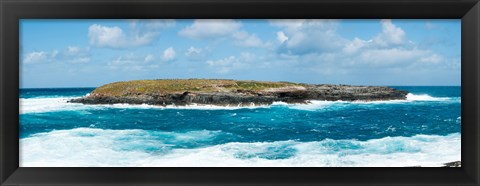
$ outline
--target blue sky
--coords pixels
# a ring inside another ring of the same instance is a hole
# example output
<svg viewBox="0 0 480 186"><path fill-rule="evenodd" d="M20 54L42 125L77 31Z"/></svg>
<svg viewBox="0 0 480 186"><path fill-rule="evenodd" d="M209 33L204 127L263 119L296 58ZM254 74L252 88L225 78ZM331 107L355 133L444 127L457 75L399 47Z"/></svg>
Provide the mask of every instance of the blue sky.
<svg viewBox="0 0 480 186"><path fill-rule="evenodd" d="M460 85L461 43L460 20L268 20L51 20L25 19L20 22L21 37L20 42L20 74L21 88L61 87L96 87L110 82L141 79L187 78L210 78L279 81L326 84L381 85Z"/></svg>

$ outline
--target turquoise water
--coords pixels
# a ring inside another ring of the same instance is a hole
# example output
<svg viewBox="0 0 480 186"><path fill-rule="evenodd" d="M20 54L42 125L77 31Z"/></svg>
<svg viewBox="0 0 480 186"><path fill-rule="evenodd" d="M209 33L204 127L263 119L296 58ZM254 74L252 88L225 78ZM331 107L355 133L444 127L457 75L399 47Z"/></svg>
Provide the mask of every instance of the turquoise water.
<svg viewBox="0 0 480 186"><path fill-rule="evenodd" d="M367 102L356 102L312 100L310 104L295 104L275 103L271 106L231 107L222 107L195 105L183 107L161 107L146 105L87 105L65 102L70 98L85 96L94 88L54 89L22 89L20 96L20 122L21 166L28 166L348 166L440 166L446 162L460 160L460 146L461 110L460 87L393 87L411 92L406 100Z"/></svg>

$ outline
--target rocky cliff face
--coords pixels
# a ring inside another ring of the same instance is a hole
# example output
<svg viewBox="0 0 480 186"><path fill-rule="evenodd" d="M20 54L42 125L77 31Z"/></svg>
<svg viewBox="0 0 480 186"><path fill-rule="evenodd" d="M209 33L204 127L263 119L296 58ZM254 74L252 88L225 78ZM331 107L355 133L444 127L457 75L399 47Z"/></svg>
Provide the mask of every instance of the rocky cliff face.
<svg viewBox="0 0 480 186"><path fill-rule="evenodd" d="M225 106L248 106L253 104L258 105L267 105L277 101L289 103L307 103L308 100L320 100L335 101L339 100L348 101L366 101L389 100L399 100L406 99L407 92L387 87L371 86L328 85L293 84L288 83L278 86L255 88L249 88L235 87L226 89L224 88L210 88L213 87L225 87L225 85L213 85L209 84L208 91L200 89L196 87L189 89L188 87L183 90L168 91L156 90L139 92L127 90L133 90L130 86L123 89L121 94L97 90L103 87L99 87L88 96L81 98L69 100L74 103L95 104L115 104L119 103L161 105L159 106L173 105L206 104ZM108 89L117 90L121 87L113 87L117 89L112 89L112 85L109 85ZM178 80L184 82L188 82L188 80ZM142 89L147 89L150 87L141 87ZM248 83L255 83L253 80Z"/></svg>

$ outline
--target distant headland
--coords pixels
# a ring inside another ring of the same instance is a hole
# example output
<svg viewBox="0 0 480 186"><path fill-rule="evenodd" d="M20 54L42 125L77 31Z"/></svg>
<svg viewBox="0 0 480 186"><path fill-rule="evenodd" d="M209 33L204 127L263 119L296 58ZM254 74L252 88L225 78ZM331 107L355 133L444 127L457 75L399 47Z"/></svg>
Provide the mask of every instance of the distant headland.
<svg viewBox="0 0 480 186"><path fill-rule="evenodd" d="M131 104L144 104L164 106L171 105L206 104L212 105L229 106L269 105L275 102L298 103L308 103L309 100L346 101L370 101L393 100L404 100L409 92L383 86L363 86L341 85L319 84L309 84L286 82L251 81L239 80L211 79L159 79L157 80L137 80L111 83L99 87L94 90L87 96L69 101L73 103L96 104L116 104L120 103Z"/></svg>

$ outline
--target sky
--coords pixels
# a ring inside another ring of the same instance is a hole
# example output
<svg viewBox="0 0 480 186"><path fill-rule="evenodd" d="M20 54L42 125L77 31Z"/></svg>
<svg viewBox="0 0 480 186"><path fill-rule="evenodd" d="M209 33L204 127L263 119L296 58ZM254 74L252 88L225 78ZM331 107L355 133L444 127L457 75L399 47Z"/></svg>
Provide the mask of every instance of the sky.
<svg viewBox="0 0 480 186"><path fill-rule="evenodd" d="M202 78L277 81L323 84L437 86L449 85L459 86L461 81L461 23L460 19L438 20L382 20L378 19L354 20L297 19L293 20L229 20L225 19L209 20L147 20L89 20L21 19L20 24L20 88L95 87L112 82L143 79L169 79Z"/></svg>

